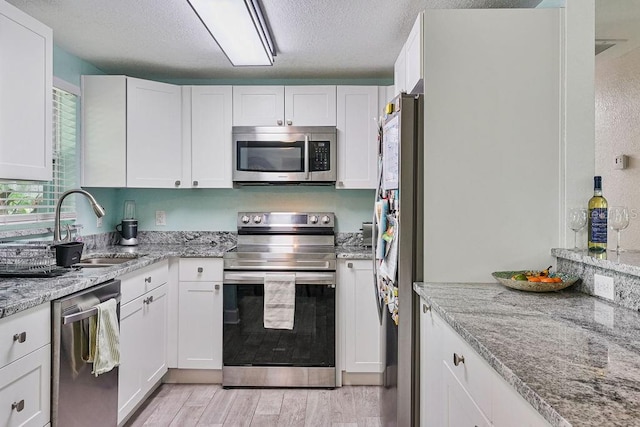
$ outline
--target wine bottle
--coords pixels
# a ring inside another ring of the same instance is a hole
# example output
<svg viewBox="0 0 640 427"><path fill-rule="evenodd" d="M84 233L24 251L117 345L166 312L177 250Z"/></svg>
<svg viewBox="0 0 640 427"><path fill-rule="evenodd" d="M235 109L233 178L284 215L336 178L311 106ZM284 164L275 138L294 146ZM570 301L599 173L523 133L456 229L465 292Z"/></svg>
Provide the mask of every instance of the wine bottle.
<svg viewBox="0 0 640 427"><path fill-rule="evenodd" d="M589 200L588 205L589 214L588 223L588 251L598 253L606 252L607 244L607 201L602 195L602 180L601 176L594 176L594 196Z"/></svg>

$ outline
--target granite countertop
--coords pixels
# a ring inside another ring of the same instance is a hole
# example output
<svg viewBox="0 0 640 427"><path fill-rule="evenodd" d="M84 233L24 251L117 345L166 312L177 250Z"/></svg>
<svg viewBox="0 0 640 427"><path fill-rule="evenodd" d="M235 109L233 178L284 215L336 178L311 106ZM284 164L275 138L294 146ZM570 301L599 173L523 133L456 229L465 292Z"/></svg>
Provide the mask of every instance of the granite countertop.
<svg viewBox="0 0 640 427"><path fill-rule="evenodd" d="M170 257L213 257L220 258L229 250L235 247L235 242L219 242L214 244L203 245L165 244L141 244L137 246L126 247L122 246L111 246L96 250L88 250L83 252L83 258L106 256L127 257L133 254L137 256L130 261L109 267L97 268L70 269L70 272L58 277L48 278L0 278L0 318L6 317L21 311L93 286L128 273Z"/></svg>
<svg viewBox="0 0 640 427"><path fill-rule="evenodd" d="M218 241L213 241L209 244L159 243L151 243L128 247L122 246L108 246L100 249L84 251L83 258L106 256L125 257L135 254L137 257L125 263L103 268L88 268L73 270L61 276L52 278L0 278L0 319L46 302L51 301L115 278L170 257L213 257L220 258L228 251L235 247L235 240L224 240ZM336 258L353 259L371 259L371 249L360 246L336 245Z"/></svg>
<svg viewBox="0 0 640 427"><path fill-rule="evenodd" d="M559 248L555 248L550 251L553 256L587 264L622 273L640 277L640 251L625 251L618 254L610 251L597 255L591 254L586 250L575 250Z"/></svg>
<svg viewBox="0 0 640 427"><path fill-rule="evenodd" d="M414 290L452 327L511 385L554 426L625 426L640 425L640 314L585 294L570 290L546 293L530 293L510 289L498 284L461 284L415 283Z"/></svg>
<svg viewBox="0 0 640 427"><path fill-rule="evenodd" d="M364 260L368 259L372 259L372 247L356 246L348 246L336 246L336 257L339 259L360 259Z"/></svg>

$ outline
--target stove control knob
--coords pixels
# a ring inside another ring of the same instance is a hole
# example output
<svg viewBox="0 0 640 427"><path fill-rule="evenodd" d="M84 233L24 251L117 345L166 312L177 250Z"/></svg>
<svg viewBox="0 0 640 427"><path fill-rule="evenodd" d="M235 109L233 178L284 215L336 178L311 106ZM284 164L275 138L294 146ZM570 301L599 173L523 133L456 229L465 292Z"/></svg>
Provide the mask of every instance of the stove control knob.
<svg viewBox="0 0 640 427"><path fill-rule="evenodd" d="M245 215L241 217L241 221L243 224L247 224L251 221L250 220L249 216Z"/></svg>
<svg viewBox="0 0 640 427"><path fill-rule="evenodd" d="M311 215L309 218L309 222L312 224L317 224L318 222L318 216L314 215Z"/></svg>
<svg viewBox="0 0 640 427"><path fill-rule="evenodd" d="M255 215L253 219L254 223L258 224L262 222L262 216L258 215Z"/></svg>
<svg viewBox="0 0 640 427"><path fill-rule="evenodd" d="M323 224L329 224L330 222L330 217L326 215L324 216L323 216L321 220Z"/></svg>

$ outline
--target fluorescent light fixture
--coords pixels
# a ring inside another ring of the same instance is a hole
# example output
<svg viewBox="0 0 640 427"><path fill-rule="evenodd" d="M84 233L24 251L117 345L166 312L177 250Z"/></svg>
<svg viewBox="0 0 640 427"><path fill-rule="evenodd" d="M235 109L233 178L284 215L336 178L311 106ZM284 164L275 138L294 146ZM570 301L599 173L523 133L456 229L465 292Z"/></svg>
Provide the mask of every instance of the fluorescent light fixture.
<svg viewBox="0 0 640 427"><path fill-rule="evenodd" d="M187 0L205 26L227 57L233 66L268 66L273 65L275 49L259 5L258 0Z"/></svg>

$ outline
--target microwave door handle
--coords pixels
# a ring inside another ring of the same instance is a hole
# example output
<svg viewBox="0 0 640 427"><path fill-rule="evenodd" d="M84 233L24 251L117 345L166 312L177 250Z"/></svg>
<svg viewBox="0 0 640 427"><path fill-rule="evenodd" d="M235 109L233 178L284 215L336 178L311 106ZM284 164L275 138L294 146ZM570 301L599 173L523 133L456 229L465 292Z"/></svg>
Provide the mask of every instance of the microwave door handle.
<svg viewBox="0 0 640 427"><path fill-rule="evenodd" d="M309 180L309 165L310 161L309 154L309 139L308 135L305 135L304 148L304 166L305 180Z"/></svg>

